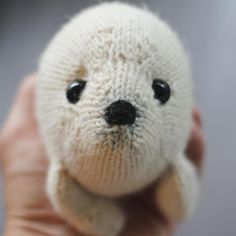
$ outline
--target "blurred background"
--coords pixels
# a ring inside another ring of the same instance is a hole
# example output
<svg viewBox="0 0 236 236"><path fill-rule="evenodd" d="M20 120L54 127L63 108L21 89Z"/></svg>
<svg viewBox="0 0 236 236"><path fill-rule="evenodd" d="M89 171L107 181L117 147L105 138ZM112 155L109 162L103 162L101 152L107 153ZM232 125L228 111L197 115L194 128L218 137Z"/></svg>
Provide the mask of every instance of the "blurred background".
<svg viewBox="0 0 236 236"><path fill-rule="evenodd" d="M236 101L236 0L230 0L145 0L141 1L131 1L142 5L144 4L154 11L158 12L160 16L168 22L179 34L192 59L193 76L195 81L195 96L203 115L204 131L207 143L207 152L204 173L202 180L202 194L199 208L192 219L178 227L177 236L236 236L236 158L234 149L236 137L236 111L234 102ZM60 27L66 21L82 8L97 2L85 0L43 0L38 1L18 0L0 0L0 125L4 121L19 83L24 76L36 70L39 56L51 38ZM3 206L1 202L0 219L0 228L2 231L4 219Z"/></svg>

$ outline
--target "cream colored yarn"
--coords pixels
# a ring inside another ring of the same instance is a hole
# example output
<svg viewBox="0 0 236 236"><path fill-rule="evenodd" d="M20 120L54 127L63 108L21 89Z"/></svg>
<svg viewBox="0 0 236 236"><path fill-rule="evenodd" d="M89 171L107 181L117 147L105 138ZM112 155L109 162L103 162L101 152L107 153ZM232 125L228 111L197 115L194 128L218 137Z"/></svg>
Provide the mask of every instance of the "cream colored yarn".
<svg viewBox="0 0 236 236"><path fill-rule="evenodd" d="M197 194L197 179L195 170L183 155L191 126L192 96L191 77L188 62L183 49L177 37L167 24L150 12L130 5L114 2L99 5L84 11L76 16L56 35L43 55L40 67L37 95L37 111L40 128L50 159L50 166L48 180L48 191L50 199L57 210L73 225L79 230L92 235L107 236L115 236L122 230L125 220L121 209L116 202L115 197L139 191L162 178L156 192L156 198L164 214L173 220L183 218L193 211ZM137 118L133 125L112 126L106 123L104 116L104 110L113 102L119 100L126 100L137 108ZM154 96L152 81L157 78L167 81L171 89L171 96L168 102L162 106ZM88 81L78 103L70 104L66 98L66 90L69 84L78 78Z"/></svg>

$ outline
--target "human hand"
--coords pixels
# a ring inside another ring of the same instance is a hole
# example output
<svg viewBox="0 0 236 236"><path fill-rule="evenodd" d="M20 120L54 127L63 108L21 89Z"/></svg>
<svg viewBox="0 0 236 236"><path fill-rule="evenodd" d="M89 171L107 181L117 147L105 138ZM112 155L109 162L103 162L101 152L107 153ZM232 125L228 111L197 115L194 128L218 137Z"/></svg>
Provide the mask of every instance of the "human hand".
<svg viewBox="0 0 236 236"><path fill-rule="evenodd" d="M36 76L31 76L24 80L20 88L11 111L0 133L0 160L4 178L4 191L6 215L4 236L12 236L16 235L23 236L57 236L61 235L70 236L83 236L76 232L55 212L48 200L45 190L45 181L48 163L47 157L37 129L37 124L34 115L34 91ZM129 198L124 206L128 222L122 236L146 236L163 235L170 236L173 232L174 226L169 222L156 210L152 201L152 187L141 193ZM201 123L199 114L195 109L193 117L193 126L190 140L186 152L188 156L198 168L200 171L204 148L201 130Z"/></svg>

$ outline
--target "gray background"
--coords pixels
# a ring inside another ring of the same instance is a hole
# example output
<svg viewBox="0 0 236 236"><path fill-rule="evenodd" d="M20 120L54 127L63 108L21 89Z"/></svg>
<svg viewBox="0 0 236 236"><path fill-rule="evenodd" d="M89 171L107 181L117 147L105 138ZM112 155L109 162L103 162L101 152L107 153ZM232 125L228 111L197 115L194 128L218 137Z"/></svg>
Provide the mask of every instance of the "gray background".
<svg viewBox="0 0 236 236"><path fill-rule="evenodd" d="M236 141L235 128L236 112L235 108L236 96L236 26L236 0L230 0L148 0L143 2L157 12L177 30L192 58L193 72L196 88L196 99L202 111L204 120L204 130L208 146L203 181L203 190L199 209L193 219L185 223L178 228L177 235L186 236L236 236L236 187L235 183L236 177L235 139ZM35 1L19 0L17 1L0 1L0 123L4 120L20 80L24 75L36 70L38 58L41 52L62 23L83 7L91 3L92 1L73 0ZM3 214L1 209L1 230L3 223Z"/></svg>

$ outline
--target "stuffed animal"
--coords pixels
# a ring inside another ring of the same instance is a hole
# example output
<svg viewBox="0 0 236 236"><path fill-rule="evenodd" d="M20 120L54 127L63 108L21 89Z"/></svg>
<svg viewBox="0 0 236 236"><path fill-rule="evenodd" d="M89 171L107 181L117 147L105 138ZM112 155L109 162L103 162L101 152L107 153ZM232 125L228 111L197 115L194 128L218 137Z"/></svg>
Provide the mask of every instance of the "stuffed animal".
<svg viewBox="0 0 236 236"><path fill-rule="evenodd" d="M118 200L143 190L152 184L155 188L155 199L161 211L168 219L176 221L188 217L194 208L198 191L198 181L196 171L184 154L191 127L191 117L193 104L191 75L188 60L176 34L157 16L147 10L117 2L101 4L83 11L66 24L51 42L42 57L37 88L37 113L40 129L50 160L47 183L48 195L55 209L72 225L79 231L90 235L107 236L117 236L122 231L126 219Z"/></svg>

